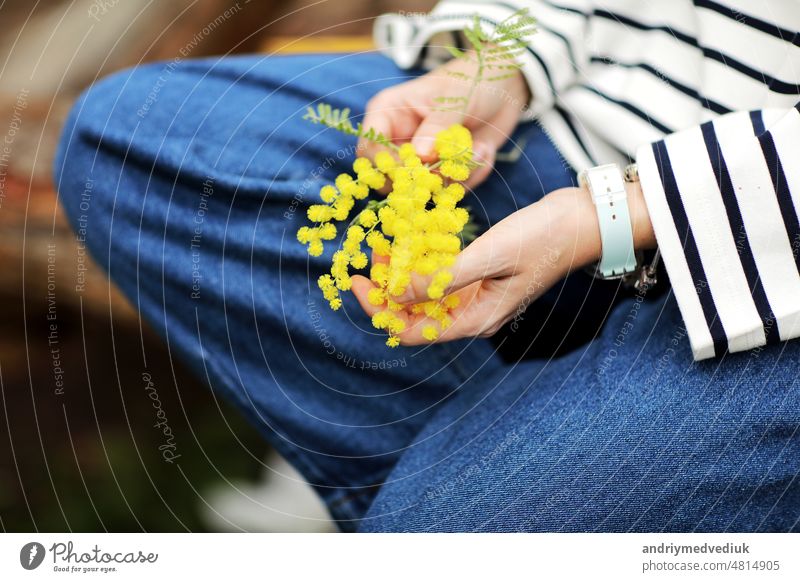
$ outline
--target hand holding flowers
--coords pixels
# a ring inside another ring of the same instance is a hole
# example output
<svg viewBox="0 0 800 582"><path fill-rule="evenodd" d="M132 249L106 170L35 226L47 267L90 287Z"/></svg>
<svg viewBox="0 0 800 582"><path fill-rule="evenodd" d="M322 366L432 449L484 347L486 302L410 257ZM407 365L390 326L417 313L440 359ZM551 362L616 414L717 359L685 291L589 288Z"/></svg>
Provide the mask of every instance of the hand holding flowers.
<svg viewBox="0 0 800 582"><path fill-rule="evenodd" d="M333 253L331 273L320 276L317 283L334 311L342 306L340 291L353 291L375 327L387 331L389 347L494 334L502 325L569 272L599 259L601 250L597 216L588 192L577 187L554 191L539 202L513 213L465 248L464 228L470 220L466 209L459 206L467 187L478 185L490 174L497 150L509 137L531 95L513 57L525 48L523 37L533 32L533 20L523 12L501 23L492 36L484 33L478 21L465 32L475 51L467 53L452 48L455 59L437 70L377 94L368 104L363 122L353 126L346 111L334 110L322 103L305 118L357 137L367 157L359 157L352 166L357 178L344 173L320 191L321 204L310 206L307 217L317 225L299 229L298 238L314 257L324 252L324 241L336 239L337 229L332 221L345 221L358 201L367 198L371 190L389 192L385 200L371 200L348 225L341 248ZM636 249L655 246L652 227L637 183L628 186ZM365 269L370 261L361 243L372 249L372 264L368 278L348 271ZM466 96L444 96L460 82L468 81Z"/></svg>

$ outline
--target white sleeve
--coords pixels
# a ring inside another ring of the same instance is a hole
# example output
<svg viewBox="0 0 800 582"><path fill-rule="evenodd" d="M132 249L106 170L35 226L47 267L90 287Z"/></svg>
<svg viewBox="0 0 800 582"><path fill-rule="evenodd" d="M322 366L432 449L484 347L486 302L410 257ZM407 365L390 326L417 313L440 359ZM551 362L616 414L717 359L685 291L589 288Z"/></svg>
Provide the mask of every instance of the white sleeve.
<svg viewBox="0 0 800 582"><path fill-rule="evenodd" d="M403 69L418 66L430 68L445 61L450 56L443 46L459 46L459 37L454 33L472 25L475 13L479 15L481 23L488 33L498 23L512 15L521 8L528 8L528 14L537 19L537 32L531 38L528 49L520 59L521 69L531 90L532 100L525 108L524 119L532 119L551 108L557 95L576 81L577 73L587 61L585 37L586 15L590 10L588 0L566 0L559 8L541 0L509 0L501 2L460 0L441 0L429 14L395 13L381 15L375 22L374 35L377 46Z"/></svg>
<svg viewBox="0 0 800 582"><path fill-rule="evenodd" d="M702 359L784 341L800 336L800 171L800 103L790 109L730 113L639 148L637 155L641 185L670 281L685 323L695 359Z"/></svg>

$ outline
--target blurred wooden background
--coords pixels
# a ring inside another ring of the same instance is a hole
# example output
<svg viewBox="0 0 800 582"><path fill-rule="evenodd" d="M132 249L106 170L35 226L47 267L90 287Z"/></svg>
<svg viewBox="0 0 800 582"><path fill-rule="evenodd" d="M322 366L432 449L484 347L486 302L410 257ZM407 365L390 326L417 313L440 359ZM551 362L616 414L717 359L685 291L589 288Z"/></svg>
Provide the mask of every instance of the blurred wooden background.
<svg viewBox="0 0 800 582"><path fill-rule="evenodd" d="M210 22L218 23L189 56L251 52L362 50L369 47L372 18L385 11L427 11L434 2L425 0L230 1L208 0L89 0L38 2L7 0L1 4L0 71L0 134L13 138L0 162L0 393L0 509L0 529L8 531L201 530L208 527L199 514L204 489L229 480L255 478L267 449L260 436L177 364L97 267L89 267L85 291L77 295L74 284L77 247L59 209L50 176L53 154L63 119L81 89L114 70L139 63L172 58ZM181 446L181 472L163 462L157 448L161 436L152 427L152 409L142 390L142 351ZM56 394L52 343L48 343L48 285L54 285L57 300L58 348L64 395Z"/></svg>

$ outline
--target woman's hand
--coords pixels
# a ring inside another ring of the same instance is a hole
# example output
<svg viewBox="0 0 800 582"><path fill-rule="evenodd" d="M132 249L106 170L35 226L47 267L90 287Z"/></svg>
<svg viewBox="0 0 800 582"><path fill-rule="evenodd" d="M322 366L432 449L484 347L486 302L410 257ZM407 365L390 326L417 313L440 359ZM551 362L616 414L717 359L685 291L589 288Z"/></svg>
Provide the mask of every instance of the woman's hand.
<svg viewBox="0 0 800 582"><path fill-rule="evenodd" d="M465 185L471 188L482 182L491 172L497 150L504 144L515 128L522 112L530 99L527 84L519 70L509 78L497 81L484 81L475 88L463 122L459 113L442 111L442 104L436 102L435 98L466 96L469 90L468 83L447 73L456 72L474 76L476 64L471 60L454 59L429 73L379 92L368 102L363 125L382 133L397 143L412 142L424 162L436 161L433 146L435 134L460 121L473 132L475 156L485 165L475 170ZM358 144L362 154L372 158L382 147L362 139Z"/></svg>
<svg viewBox="0 0 800 582"><path fill-rule="evenodd" d="M597 214L588 191L582 188L564 188L551 193L538 202L516 212L495 225L461 252L451 270L455 277L446 292L459 294L461 302L452 312L453 324L441 333L437 341L448 341L466 337L487 337L493 335L507 322L522 314L531 303L570 272L600 260L601 246ZM651 223L638 183L626 184L634 237L634 245L636 249L654 248L655 240ZM397 314L406 320L406 330L398 336L404 345L430 343L422 337L422 328L434 322L423 315L400 310ZM355 275L353 279L353 289L362 307L370 316L384 308L369 303L367 295L373 284L366 277ZM415 276L400 302L410 304L427 300L426 291L429 279ZM372 260L386 260L377 255Z"/></svg>

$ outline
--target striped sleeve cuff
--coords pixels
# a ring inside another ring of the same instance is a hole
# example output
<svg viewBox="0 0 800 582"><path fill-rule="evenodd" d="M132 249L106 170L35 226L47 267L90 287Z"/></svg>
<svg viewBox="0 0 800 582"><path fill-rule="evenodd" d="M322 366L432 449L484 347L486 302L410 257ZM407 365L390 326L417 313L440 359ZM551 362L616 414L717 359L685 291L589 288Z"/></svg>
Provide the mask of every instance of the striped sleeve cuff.
<svg viewBox="0 0 800 582"><path fill-rule="evenodd" d="M795 162L800 154L800 111L795 107L788 112L764 111L731 113L639 148L637 158L642 188L658 242L687 331L695 359L700 360L800 337L800 220L800 173Z"/></svg>
<svg viewBox="0 0 800 582"><path fill-rule="evenodd" d="M540 20L545 13L556 24L544 26L540 22L529 48L518 58L522 72L531 90L532 100L526 104L520 104L522 119L531 120L551 109L558 93L573 81L578 67L574 60L574 37L581 37L577 28L582 28L586 20L576 11L560 10L538 0L495 2L479 2L443 0L428 14L383 14L376 19L374 30L375 44L401 68L420 66L431 69L450 57L444 46L460 46L459 35L454 33L472 25L475 13L479 15L481 24L487 32L521 8L527 7L531 15Z"/></svg>

